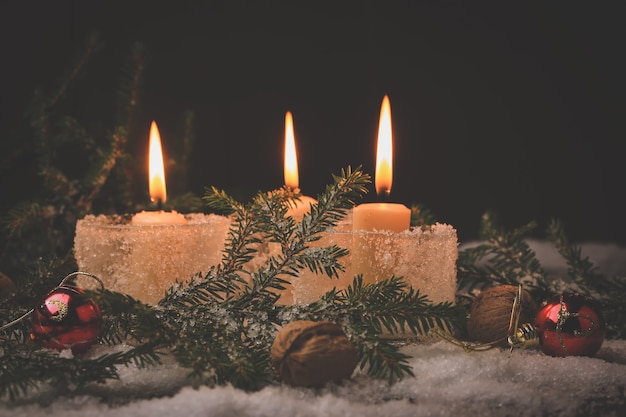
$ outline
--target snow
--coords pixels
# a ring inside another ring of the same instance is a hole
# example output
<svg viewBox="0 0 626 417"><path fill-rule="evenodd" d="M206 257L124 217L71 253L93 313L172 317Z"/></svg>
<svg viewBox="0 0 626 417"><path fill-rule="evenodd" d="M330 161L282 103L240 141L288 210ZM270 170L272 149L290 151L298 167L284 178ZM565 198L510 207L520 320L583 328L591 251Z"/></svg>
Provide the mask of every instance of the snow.
<svg viewBox="0 0 626 417"><path fill-rule="evenodd" d="M230 387L191 387L186 384L186 372L169 359L157 367L142 369L130 367L121 369L121 378L103 385L94 385L83 395L71 397L60 396L51 388L42 388L32 397L16 403L0 402L0 416L96 417L121 416L274 416L279 417L334 416L349 417L474 415L479 416L617 416L626 415L626 340L606 340L601 349L594 357L576 357L554 358L535 350L491 350L483 352L466 352L456 346L440 340L427 340L422 343L403 346L402 351L412 356L411 363L415 376L390 386L385 381L373 380L358 372L350 380L318 389L296 388L275 384L256 392L247 393ZM582 251L605 272L614 274L626 272L626 248L603 244L585 244ZM564 273L566 266L549 244L537 241L530 242L546 270L556 275ZM125 348L100 346L92 354L97 355L107 350Z"/></svg>

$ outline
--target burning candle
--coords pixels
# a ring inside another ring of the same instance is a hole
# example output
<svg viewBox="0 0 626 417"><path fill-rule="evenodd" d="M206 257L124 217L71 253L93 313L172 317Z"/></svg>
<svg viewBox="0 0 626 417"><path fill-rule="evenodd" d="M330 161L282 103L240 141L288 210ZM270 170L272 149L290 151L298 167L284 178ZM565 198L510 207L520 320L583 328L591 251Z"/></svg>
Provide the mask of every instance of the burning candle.
<svg viewBox="0 0 626 417"><path fill-rule="evenodd" d="M297 192L299 191L299 180L297 156L293 123L293 118L291 112L287 112L285 118L285 131L284 170L284 177L285 185ZM296 220L301 220L304 215L310 211L311 204L316 204L317 200L307 196L300 196L298 200L291 201L291 206L286 214L292 217Z"/></svg>
<svg viewBox="0 0 626 417"><path fill-rule="evenodd" d="M341 260L346 272L339 272L338 279L329 279L325 276L303 271L294 281L293 299L297 303L307 304L319 300L320 296L333 289L345 289L352 284L354 276L361 275L365 283L374 283L394 276L403 277L410 286L427 295L434 302L454 302L456 291L456 262L458 258L458 243L455 229L451 225L437 223L432 225L410 228L410 209L402 204L386 203L363 203L352 210L352 221L326 231L318 241L310 243L314 248L335 245L349 249L349 254ZM377 193L389 195L392 183L392 142L390 101L385 95L381 109L378 137L377 162L375 177ZM408 337L410 334L390 335L383 331L383 335L391 337Z"/></svg>
<svg viewBox="0 0 626 417"><path fill-rule="evenodd" d="M152 122L150 133L149 170L151 200L158 205L159 211L144 211L134 214L129 220L127 215L120 216L88 215L77 221L74 252L79 269L98 275L104 283L106 288L127 294L145 303L156 304L165 294L168 288L176 282L184 283L197 274L206 272L211 266L220 263L230 227L230 219L221 215L197 213L181 214L174 211L165 213L160 207L167 197L160 137L156 123Z"/></svg>
<svg viewBox="0 0 626 417"><path fill-rule="evenodd" d="M151 201L156 202L159 209L158 211L142 211L133 216L131 222L134 225L163 225L184 224L187 222L184 216L176 211L166 212L160 209L162 204L165 203L167 197L162 149L159 131L156 123L154 120L151 125L149 143L149 189Z"/></svg>
<svg viewBox="0 0 626 417"><path fill-rule="evenodd" d="M353 230L374 231L381 231L386 230L394 232L399 232L409 229L411 213L410 209L403 204L393 203L379 203L360 204L353 209ZM392 167L392 133L391 112L389 98L385 96L382 103L380 114L377 148L377 158L376 162L375 183L377 194L386 196L390 195L393 174Z"/></svg>

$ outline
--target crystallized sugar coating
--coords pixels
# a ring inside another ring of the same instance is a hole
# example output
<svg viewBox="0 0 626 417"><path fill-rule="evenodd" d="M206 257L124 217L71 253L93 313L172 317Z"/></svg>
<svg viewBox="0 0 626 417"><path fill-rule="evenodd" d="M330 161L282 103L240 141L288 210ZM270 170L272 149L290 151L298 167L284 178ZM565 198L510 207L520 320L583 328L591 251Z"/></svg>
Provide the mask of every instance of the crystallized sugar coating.
<svg viewBox="0 0 626 417"><path fill-rule="evenodd" d="M145 226L131 225L129 216L87 216L77 222L74 252L80 270L94 274L101 278L108 289L128 294L149 304L156 304L173 283L188 281L193 275L204 272L221 261L230 225L229 218L217 215L196 213L185 215L188 223L184 225L163 225ZM345 272L339 272L339 279L303 270L281 294L280 304L307 303L315 301L324 293L335 287L341 289L351 284L355 275L361 273L366 282L376 282L394 275L401 276L412 286L435 302L454 301L456 286L457 237L455 229L449 225L441 224L419 227L398 233L390 232L352 232L349 220L339 223L337 228L324 233L321 239L311 244L312 249L333 245L348 249L350 253L339 261L345 268ZM280 252L279 244L263 241L256 248L256 255L244 268L252 273L266 263L269 257ZM93 285L93 280L82 279L78 284L87 288Z"/></svg>
<svg viewBox="0 0 626 417"><path fill-rule="evenodd" d="M146 303L154 304L163 297L167 288L177 281L188 281L193 275L204 272L221 261L230 222L228 218L212 214L195 213L186 215L187 225L131 225L129 216L98 216L88 215L77 222L74 244L74 254L80 270L97 275L104 283L106 288L128 294ZM86 288L94 284L84 279Z"/></svg>
<svg viewBox="0 0 626 417"><path fill-rule="evenodd" d="M298 303L309 303L319 298L319 296L335 287L341 289L351 284L356 274L362 274L365 282L376 282L393 276L402 276L410 285L435 302L454 301L456 289L456 263L458 256L458 244L456 231L452 226L438 223L431 226L418 227L398 233L383 231L379 232L349 231L344 228L328 232L318 241L313 244L319 247L334 245L349 249L350 253L339 261L345 268L345 272L340 272L338 279L316 274L306 271L292 281L294 286L293 293L294 301Z"/></svg>

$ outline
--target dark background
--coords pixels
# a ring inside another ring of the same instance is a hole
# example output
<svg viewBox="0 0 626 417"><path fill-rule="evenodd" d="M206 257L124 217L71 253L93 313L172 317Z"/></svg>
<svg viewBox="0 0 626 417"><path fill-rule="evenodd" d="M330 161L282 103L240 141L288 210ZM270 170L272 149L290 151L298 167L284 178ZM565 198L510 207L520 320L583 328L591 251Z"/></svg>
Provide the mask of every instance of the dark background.
<svg viewBox="0 0 626 417"><path fill-rule="evenodd" d="M176 139L174 132L184 110L195 112L197 143L191 165L190 190L201 195L205 186L252 192L281 187L284 113L293 111L300 166L300 186L304 194L316 196L342 167L363 165L365 171L373 174L379 106L385 93L391 98L395 145L394 180L391 200L426 205L439 220L456 226L462 242L476 237L482 213L494 209L506 227L516 227L536 219L542 228L551 217L561 218L570 237L577 241L611 241L626 245L624 97L624 22L619 3L579 2L298 1L28 1L0 1L1 91L0 135L8 134L23 112L36 86L48 87L71 61L89 33L97 29L107 45L93 70L104 74L85 108L101 111L103 120L110 117L105 106L117 80L120 63L134 41L141 41L149 52L145 70L140 121L145 124L146 138L151 119L158 121L166 153ZM26 173L3 173L2 185L19 182ZM376 199L373 187L368 199Z"/></svg>

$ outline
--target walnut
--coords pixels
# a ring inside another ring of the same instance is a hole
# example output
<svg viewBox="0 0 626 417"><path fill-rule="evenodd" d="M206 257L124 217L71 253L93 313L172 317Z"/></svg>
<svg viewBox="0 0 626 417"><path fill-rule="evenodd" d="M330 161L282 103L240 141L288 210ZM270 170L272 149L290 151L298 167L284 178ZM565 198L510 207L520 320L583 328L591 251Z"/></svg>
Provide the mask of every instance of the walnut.
<svg viewBox="0 0 626 417"><path fill-rule="evenodd" d="M278 333L271 348L271 362L279 379L292 386L303 386L312 387L321 386L328 382L349 378L352 374L358 362L357 352L353 344L349 340L341 327L334 323L322 321L318 322L302 320L289 323L282 328Z"/></svg>
<svg viewBox="0 0 626 417"><path fill-rule="evenodd" d="M518 286L508 285L499 285L481 292L473 301L467 324L468 333L471 340L483 343L487 343L500 341L496 346L508 347L507 334L509 328L513 304L518 290ZM519 325L526 323L533 322L538 309L537 305L528 291L523 290Z"/></svg>

